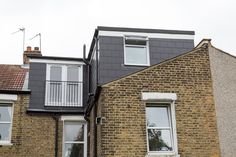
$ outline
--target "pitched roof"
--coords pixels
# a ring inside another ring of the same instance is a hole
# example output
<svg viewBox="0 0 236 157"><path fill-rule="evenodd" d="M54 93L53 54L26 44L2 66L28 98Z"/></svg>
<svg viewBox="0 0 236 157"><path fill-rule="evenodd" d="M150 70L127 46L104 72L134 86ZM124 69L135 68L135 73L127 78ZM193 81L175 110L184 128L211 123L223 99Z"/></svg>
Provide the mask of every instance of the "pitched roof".
<svg viewBox="0 0 236 157"><path fill-rule="evenodd" d="M21 91L23 87L26 74L28 70L23 68L19 65L7 65L1 64L0 67L0 90L18 91Z"/></svg>

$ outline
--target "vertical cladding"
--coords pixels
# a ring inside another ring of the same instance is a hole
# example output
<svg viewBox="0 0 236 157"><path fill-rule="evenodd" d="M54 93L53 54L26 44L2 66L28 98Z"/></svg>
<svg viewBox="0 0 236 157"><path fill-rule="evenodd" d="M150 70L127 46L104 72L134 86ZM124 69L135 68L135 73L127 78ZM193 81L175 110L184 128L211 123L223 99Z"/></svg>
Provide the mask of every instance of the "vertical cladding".
<svg viewBox="0 0 236 157"><path fill-rule="evenodd" d="M29 108L39 109L43 109L45 100L45 90L46 72L46 63L30 63L29 76L29 89L31 90L31 94Z"/></svg>
<svg viewBox="0 0 236 157"><path fill-rule="evenodd" d="M214 106L212 85L209 58L207 49L199 49L174 59L149 68L145 70L121 79L103 86L99 100L99 108L101 108L101 116L105 117L105 121L100 130L97 134L101 134L101 145L99 149L101 150L101 156L106 157L114 156L119 157L123 156L136 157L144 157L147 153L145 109L145 103L141 99L141 92L166 92L177 93L178 99L176 102L176 118L177 128L178 150L181 157L199 157L216 157L220 156L219 151L219 144L216 123L215 107Z"/></svg>
<svg viewBox="0 0 236 157"><path fill-rule="evenodd" d="M30 115L26 114L26 110L29 102L29 95L18 95L17 101L14 104L13 124L12 131L12 145L8 146L4 146L0 147L0 156L3 157L33 157L31 156L38 157L50 157L54 156L55 126L55 121L51 116L47 115L42 115L38 114L34 115ZM61 147L62 135L62 123L60 123L59 128L59 148L58 152L62 151Z"/></svg>
<svg viewBox="0 0 236 157"><path fill-rule="evenodd" d="M124 65L124 47L123 38L121 37L117 37L99 36L99 55L100 53L99 60L99 83L102 84L115 80L135 72L145 68L145 65L144 67L140 66L130 66ZM169 59L191 50L194 48L194 41L192 40L180 39L168 39L150 38L149 41L150 62L152 66L153 65L159 63L167 59Z"/></svg>

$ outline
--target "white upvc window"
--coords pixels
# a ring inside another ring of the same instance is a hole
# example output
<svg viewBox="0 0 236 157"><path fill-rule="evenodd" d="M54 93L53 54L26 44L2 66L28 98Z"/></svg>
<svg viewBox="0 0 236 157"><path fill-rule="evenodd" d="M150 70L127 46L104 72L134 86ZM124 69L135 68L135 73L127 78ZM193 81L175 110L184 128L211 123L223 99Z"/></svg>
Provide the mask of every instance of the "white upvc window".
<svg viewBox="0 0 236 157"><path fill-rule="evenodd" d="M67 119L63 120L63 153L62 157L75 157L73 156L80 157L87 157L87 126L85 121L78 120L74 119Z"/></svg>
<svg viewBox="0 0 236 157"><path fill-rule="evenodd" d="M147 148L147 156L162 156L179 157L178 153L177 140L176 124L175 113L175 105L174 103L177 98L176 94L172 93L161 93L153 92L147 93L149 92L143 92L142 94L142 98L146 103L146 116Z"/></svg>
<svg viewBox="0 0 236 157"><path fill-rule="evenodd" d="M0 145L11 145L11 136L12 130L13 114L13 104L11 103L6 103L0 102Z"/></svg>
<svg viewBox="0 0 236 157"><path fill-rule="evenodd" d="M134 36L130 37L131 36L125 36L124 39L124 64L127 65L132 65L145 66L149 66L150 64L149 49L148 42L148 38L146 37L138 37Z"/></svg>
<svg viewBox="0 0 236 157"><path fill-rule="evenodd" d="M46 85L45 106L82 106L82 91L83 87L82 72L82 66L74 65L68 65L52 64L48 64L47 67Z"/></svg>

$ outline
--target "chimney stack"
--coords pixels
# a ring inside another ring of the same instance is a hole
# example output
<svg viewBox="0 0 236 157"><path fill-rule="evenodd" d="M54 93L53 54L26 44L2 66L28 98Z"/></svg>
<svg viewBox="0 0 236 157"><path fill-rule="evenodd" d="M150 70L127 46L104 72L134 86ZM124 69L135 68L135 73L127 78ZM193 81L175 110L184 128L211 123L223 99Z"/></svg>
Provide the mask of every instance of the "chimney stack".
<svg viewBox="0 0 236 157"><path fill-rule="evenodd" d="M27 47L23 54L23 63L25 64L29 64L29 60L28 56L42 56L41 51L40 52L39 47L34 47L34 50L31 50L33 49L29 46L27 46Z"/></svg>

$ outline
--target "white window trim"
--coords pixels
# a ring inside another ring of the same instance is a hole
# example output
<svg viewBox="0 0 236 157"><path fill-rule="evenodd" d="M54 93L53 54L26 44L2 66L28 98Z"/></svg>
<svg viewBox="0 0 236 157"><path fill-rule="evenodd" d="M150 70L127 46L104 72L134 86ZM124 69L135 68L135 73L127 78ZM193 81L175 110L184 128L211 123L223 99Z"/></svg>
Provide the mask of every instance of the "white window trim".
<svg viewBox="0 0 236 157"><path fill-rule="evenodd" d="M127 34L129 34L131 36L148 36L150 38L154 38L171 39L188 39L192 40L194 39L194 35L182 34L176 34L160 33L151 33L135 32L130 32L114 31L104 31L100 30L98 36L110 36L121 37Z"/></svg>
<svg viewBox="0 0 236 157"><path fill-rule="evenodd" d="M123 39L124 55L124 65L137 66L150 66L150 61L149 46L149 41L147 37L139 36L131 36L125 35L124 37L123 35ZM127 39L133 40L133 39L137 40L146 41L146 46L132 45L130 45L130 46L133 47L131 46L136 47L146 47L147 63L148 64L143 64L127 63L126 60L126 46L127 46L129 46L129 45L129 44L126 45L125 42L126 38Z"/></svg>
<svg viewBox="0 0 236 157"><path fill-rule="evenodd" d="M86 121L83 116L61 116L61 120L63 121L63 132L62 147L62 157L64 157L64 152L65 152L64 148L64 144L66 143L64 138L65 136L64 137L65 130L65 126L64 128L65 121L70 122L72 121L73 123L73 121L78 122L82 124L84 124L84 141L82 142L74 142L76 143L83 143L84 145L84 157L87 157L87 125ZM73 143L73 142L69 142L72 143Z"/></svg>
<svg viewBox="0 0 236 157"><path fill-rule="evenodd" d="M164 155L165 156L180 157L178 153L178 145L177 136L176 123L175 104L176 99L177 101L177 97L176 93L167 93L149 92L142 92L142 100L146 102L147 103L163 104L170 104L170 112L172 128L172 136L171 134L173 141L172 140L173 146L173 151L167 152L152 152L154 151L149 152L148 135L147 128L146 131L147 149L147 153L146 157L156 157ZM147 124L146 125L147 127Z"/></svg>
<svg viewBox="0 0 236 157"><path fill-rule="evenodd" d="M72 64L47 64L46 69L46 80L50 81L50 70L51 66L58 66L62 67L62 81L67 81L67 67L72 66L77 66L79 67L78 71L79 69L78 75L79 73L79 79L78 81L82 83L81 91L80 95L81 94L80 106L70 106L73 107L82 107L83 105L83 67L80 63L80 65ZM53 106L55 105L46 104L48 103L46 102L48 93L47 85L45 82L45 106ZM64 102L63 97L62 98L62 102ZM64 91L64 89L61 90ZM55 106L55 107L59 107L57 106ZM60 105L63 106L65 105ZM78 97L80 97L79 95Z"/></svg>
<svg viewBox="0 0 236 157"><path fill-rule="evenodd" d="M1 98L0 102L0 106L3 104L9 104L9 107L10 105L12 109L11 118L11 122L7 122L7 124L11 123L10 128L9 140L8 140L2 141L4 140L0 141L0 147L2 145L6 146L10 146L14 144L11 143L12 139L12 130L13 122L14 108L14 103L11 101L2 100L3 97L0 96L0 100ZM6 122L1 122L2 124ZM17 98L17 95L16 96Z"/></svg>

